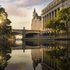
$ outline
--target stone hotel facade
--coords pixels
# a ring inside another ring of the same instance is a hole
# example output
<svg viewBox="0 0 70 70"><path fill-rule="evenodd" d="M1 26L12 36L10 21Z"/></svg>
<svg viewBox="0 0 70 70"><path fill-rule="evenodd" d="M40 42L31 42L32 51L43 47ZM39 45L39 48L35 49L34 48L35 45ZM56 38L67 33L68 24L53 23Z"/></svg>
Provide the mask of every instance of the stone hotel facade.
<svg viewBox="0 0 70 70"><path fill-rule="evenodd" d="M45 29L45 22L46 24L48 20L54 18L55 20L57 12L63 8L70 7L70 0L53 0L49 5L42 10L42 18L43 28L44 30L48 30L49 29ZM69 24L69 26L70 26L70 25Z"/></svg>
<svg viewBox="0 0 70 70"><path fill-rule="evenodd" d="M38 15L35 9L34 9L32 22L31 27L32 30L43 30L43 24L41 18L42 20L41 16L38 16Z"/></svg>
<svg viewBox="0 0 70 70"><path fill-rule="evenodd" d="M33 15L33 17L31 27L32 30L41 30L45 31L45 29L48 33L50 30L51 29L45 28L45 23L47 23L47 21L53 18L55 19L56 17L57 12L63 8L70 7L70 0L53 0L52 2L48 4L49 5L42 10L42 15L40 16L39 17L36 11L37 10L34 10ZM70 24L68 25L69 27L70 28ZM70 29L69 29L69 30L70 30Z"/></svg>

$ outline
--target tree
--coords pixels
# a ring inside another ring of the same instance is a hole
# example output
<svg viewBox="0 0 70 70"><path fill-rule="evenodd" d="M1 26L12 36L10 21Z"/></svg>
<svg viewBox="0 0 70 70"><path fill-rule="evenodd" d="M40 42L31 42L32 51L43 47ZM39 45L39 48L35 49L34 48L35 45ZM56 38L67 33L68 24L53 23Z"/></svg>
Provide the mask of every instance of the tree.
<svg viewBox="0 0 70 70"><path fill-rule="evenodd" d="M70 20L70 7L66 8L64 8L60 11L59 12L57 16L57 19L63 23L64 23L66 28L67 38L68 40L68 34L69 36L68 32L68 28Z"/></svg>
<svg viewBox="0 0 70 70"><path fill-rule="evenodd" d="M6 13L4 8L1 7L0 10L0 35L2 35L9 36L11 32L11 28L10 24L11 22L8 18L8 14Z"/></svg>
<svg viewBox="0 0 70 70"><path fill-rule="evenodd" d="M64 8L58 12L56 19L57 17L57 20L61 21L62 20L66 22L70 21L70 7L66 8Z"/></svg>
<svg viewBox="0 0 70 70"><path fill-rule="evenodd" d="M47 24L46 23L46 27L52 29L52 32L56 32L56 33L61 31L65 31L66 30L65 25L64 23L57 20L49 20Z"/></svg>
<svg viewBox="0 0 70 70"><path fill-rule="evenodd" d="M57 17L56 15L56 19L52 20L54 19L48 21L48 23L46 25L47 28L51 28L54 32L67 31L68 33L68 23L70 20L70 7L66 8L64 8L58 12Z"/></svg>

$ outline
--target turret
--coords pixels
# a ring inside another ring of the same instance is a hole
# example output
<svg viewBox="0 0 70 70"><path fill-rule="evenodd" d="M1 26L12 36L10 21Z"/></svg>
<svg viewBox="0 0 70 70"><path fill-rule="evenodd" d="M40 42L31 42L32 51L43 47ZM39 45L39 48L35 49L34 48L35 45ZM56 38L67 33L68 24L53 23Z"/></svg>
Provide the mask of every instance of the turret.
<svg viewBox="0 0 70 70"><path fill-rule="evenodd" d="M38 15L35 8L34 7L33 15L33 19L38 18Z"/></svg>

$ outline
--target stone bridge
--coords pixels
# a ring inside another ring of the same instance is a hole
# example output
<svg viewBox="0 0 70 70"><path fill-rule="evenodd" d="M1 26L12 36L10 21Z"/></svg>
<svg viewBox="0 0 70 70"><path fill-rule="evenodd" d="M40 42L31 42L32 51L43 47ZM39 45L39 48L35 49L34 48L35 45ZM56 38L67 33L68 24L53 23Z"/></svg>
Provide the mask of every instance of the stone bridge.
<svg viewBox="0 0 70 70"><path fill-rule="evenodd" d="M35 33L40 33L40 30L28 30L18 29L14 29L13 28L12 33L16 35L17 34L23 34L26 33L24 34Z"/></svg>
<svg viewBox="0 0 70 70"><path fill-rule="evenodd" d="M19 29L13 29L12 32L13 35L22 35L24 39L25 38L45 38L46 39L47 38L48 39L52 37L53 39L54 35L55 34L48 33L45 31L35 30L31 30Z"/></svg>
<svg viewBox="0 0 70 70"><path fill-rule="evenodd" d="M13 35L23 35L23 37L28 37L26 38L37 36L41 33L40 32L39 30L31 30L19 29L13 29L12 32Z"/></svg>

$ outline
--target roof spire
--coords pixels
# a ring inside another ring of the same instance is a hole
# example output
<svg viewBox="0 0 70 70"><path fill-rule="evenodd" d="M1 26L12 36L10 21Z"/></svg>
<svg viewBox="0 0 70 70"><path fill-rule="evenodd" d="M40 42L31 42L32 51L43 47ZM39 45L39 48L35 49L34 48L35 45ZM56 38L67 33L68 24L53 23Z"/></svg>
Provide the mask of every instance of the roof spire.
<svg viewBox="0 0 70 70"><path fill-rule="evenodd" d="M36 12L36 9L34 7L34 12Z"/></svg>

